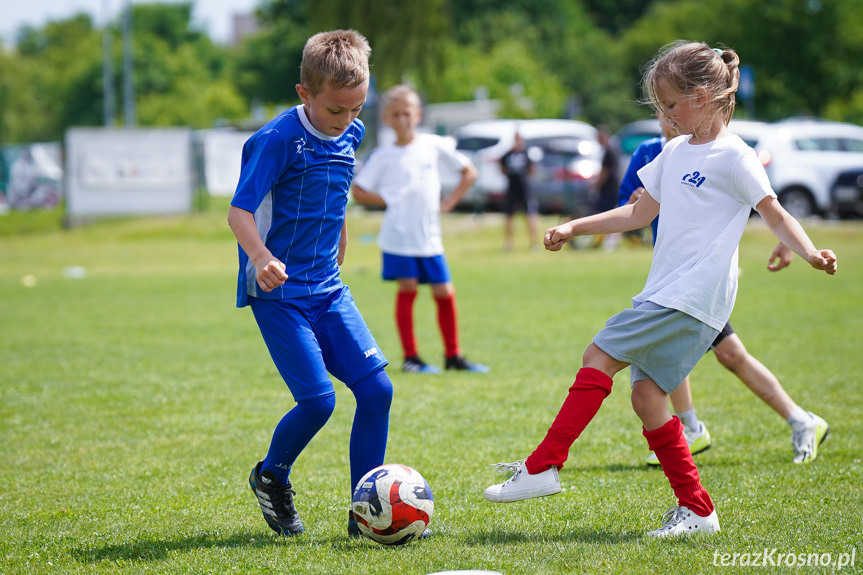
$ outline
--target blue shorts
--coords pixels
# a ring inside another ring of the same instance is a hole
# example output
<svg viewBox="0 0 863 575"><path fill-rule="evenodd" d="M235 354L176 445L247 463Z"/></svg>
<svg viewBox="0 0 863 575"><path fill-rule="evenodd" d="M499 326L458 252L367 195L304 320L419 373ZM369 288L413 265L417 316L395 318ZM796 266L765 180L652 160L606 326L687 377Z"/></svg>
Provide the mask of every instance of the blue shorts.
<svg viewBox="0 0 863 575"><path fill-rule="evenodd" d="M446 259L443 254L437 256L425 257L403 256L382 252L382 276L384 280L411 279L417 279L419 283L440 284L451 282L451 277Z"/></svg>
<svg viewBox="0 0 863 575"><path fill-rule="evenodd" d="M347 286L330 292L303 297L277 300L267 300L249 297L250 305L266 345L277 368L297 402L332 395L334 391L328 372L350 387L366 376L385 367L388 363L372 335L357 307Z"/></svg>
<svg viewBox="0 0 863 575"><path fill-rule="evenodd" d="M706 324L680 311L664 307L649 301L645 301L610 318L605 327L593 339L594 344L615 359L630 364L631 383L645 379L652 379L667 394L677 389L681 383L707 351L719 332Z"/></svg>

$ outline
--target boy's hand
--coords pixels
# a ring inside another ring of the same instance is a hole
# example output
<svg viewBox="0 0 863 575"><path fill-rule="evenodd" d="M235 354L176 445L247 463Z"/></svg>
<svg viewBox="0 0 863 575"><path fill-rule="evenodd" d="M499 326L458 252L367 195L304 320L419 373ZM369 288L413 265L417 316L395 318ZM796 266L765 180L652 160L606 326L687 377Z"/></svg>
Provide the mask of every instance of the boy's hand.
<svg viewBox="0 0 863 575"><path fill-rule="evenodd" d="M642 187L638 187L632 192L628 201L627 204L634 204L641 196L646 189Z"/></svg>
<svg viewBox="0 0 863 575"><path fill-rule="evenodd" d="M545 232L544 241L545 250L554 251L559 251L565 243L573 237L572 223L568 222L549 229Z"/></svg>
<svg viewBox="0 0 863 575"><path fill-rule="evenodd" d="M807 259L809 263L813 268L825 271L828 275L833 275L836 273L838 266L838 262L835 254L830 249L816 251L808 255Z"/></svg>
<svg viewBox="0 0 863 575"><path fill-rule="evenodd" d="M793 251L782 243L780 242L773 251L768 261L767 269L770 271L778 271L789 266L793 258Z"/></svg>
<svg viewBox="0 0 863 575"><path fill-rule="evenodd" d="M285 283L289 276L285 272L286 267L284 263L278 260L268 260L261 268L256 263L256 279L258 283L265 292L269 292Z"/></svg>

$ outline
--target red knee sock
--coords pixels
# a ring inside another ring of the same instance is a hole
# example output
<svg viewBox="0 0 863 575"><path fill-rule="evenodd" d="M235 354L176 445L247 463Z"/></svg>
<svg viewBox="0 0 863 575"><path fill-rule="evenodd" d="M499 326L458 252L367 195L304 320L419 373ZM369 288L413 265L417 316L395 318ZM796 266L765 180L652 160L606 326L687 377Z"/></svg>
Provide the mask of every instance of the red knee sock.
<svg viewBox="0 0 863 575"><path fill-rule="evenodd" d="M656 455L680 505L685 506L701 517L706 517L713 512L714 506L707 492L700 483L698 471L695 465L686 439L683 433L683 426L677 417L673 416L671 420L660 428L650 431L643 431L649 447Z"/></svg>
<svg viewBox="0 0 863 575"><path fill-rule="evenodd" d="M397 291L395 314L397 327L405 358L412 357L417 355L417 348L413 324L413 304L417 295L417 291Z"/></svg>
<svg viewBox="0 0 863 575"><path fill-rule="evenodd" d="M437 318L444 345L445 356L449 358L460 354L457 326L457 313L455 295L454 293L444 297L434 297L437 307Z"/></svg>
<svg viewBox="0 0 863 575"><path fill-rule="evenodd" d="M529 474L536 474L555 466L561 469L568 456L569 449L598 411L603 401L610 393L612 386L612 378L600 371L592 368L581 368L560 410L542 442L525 462Z"/></svg>

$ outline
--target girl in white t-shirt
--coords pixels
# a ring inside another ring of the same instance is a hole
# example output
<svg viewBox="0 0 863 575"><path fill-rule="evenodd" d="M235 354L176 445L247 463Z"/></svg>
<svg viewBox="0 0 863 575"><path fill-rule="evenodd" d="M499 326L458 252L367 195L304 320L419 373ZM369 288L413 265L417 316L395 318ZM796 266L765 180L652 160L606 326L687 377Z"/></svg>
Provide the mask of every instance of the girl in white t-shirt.
<svg viewBox="0 0 863 575"><path fill-rule="evenodd" d="M384 96L384 120L396 133L396 144L381 146L375 150L353 181L352 194L359 203L386 207L377 242L382 251L383 279L396 281L398 285L396 297L396 322L404 356L402 371L417 373L439 373L440 369L423 361L419 355L413 325L413 306L420 283L430 284L437 309L437 319L444 345L444 364L446 369L480 372L488 372L487 366L470 362L461 354L458 335L455 291L444 253L439 213L451 211L477 178L477 171L471 161L438 135L418 133L417 128L422 117L419 95L411 87L400 85L389 89ZM455 189L441 201L440 164L460 172L461 178Z"/></svg>
<svg viewBox="0 0 863 575"><path fill-rule="evenodd" d="M611 389L613 375L630 366L633 408L643 423L643 433L669 481L679 504L666 512L662 526L647 535L660 536L720 531L715 506L701 484L679 419L668 414L668 394L676 389L706 351L732 313L737 287L737 248L752 209L756 209L778 239L818 269L834 275L838 260L831 250L817 250L801 226L779 204L764 171L753 150L728 130L739 79L739 58L733 50L712 49L705 44L679 41L663 48L649 66L643 81L647 104L666 115L682 136L672 139L655 160L637 172L646 190L636 203L553 227L545 233L545 248L555 252L574 236L619 232L642 228L661 214L652 265L644 290L633 298L633 307L611 317L583 354L583 365L546 437L527 460L498 466L515 472L507 482L487 488L485 498L503 503L560 492L558 472L567 458L570 446L593 418Z"/></svg>

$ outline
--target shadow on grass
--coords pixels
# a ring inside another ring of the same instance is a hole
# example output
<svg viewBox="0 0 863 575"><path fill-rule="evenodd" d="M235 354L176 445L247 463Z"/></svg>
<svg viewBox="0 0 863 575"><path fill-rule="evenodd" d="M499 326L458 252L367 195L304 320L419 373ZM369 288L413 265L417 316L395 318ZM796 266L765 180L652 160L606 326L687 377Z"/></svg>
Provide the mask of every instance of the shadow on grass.
<svg viewBox="0 0 863 575"><path fill-rule="evenodd" d="M360 549L353 540L343 537L322 538L305 535L288 538L260 531L243 531L224 537L219 537L205 534L170 540L161 540L153 538L145 538L139 541L93 548L79 548L72 551L72 555L82 562L91 563L118 561L161 561L174 552L186 552L216 548L245 548L252 549L283 545L304 546L324 546L329 545L338 550Z"/></svg>
<svg viewBox="0 0 863 575"><path fill-rule="evenodd" d="M652 469L653 468L645 464L625 464L615 463L617 464L601 465L582 465L577 467L573 467L571 471L576 473L581 472L596 472L611 473L622 472L643 471ZM561 473L561 477L565 479L567 478L565 473ZM656 468L659 469L658 465Z"/></svg>
<svg viewBox="0 0 863 575"><path fill-rule="evenodd" d="M469 545L491 545L529 543L573 543L591 543L620 544L643 538L643 533L633 531L625 532L613 532L589 530L555 535L531 534L500 530L490 530L477 532L465 538L464 542Z"/></svg>

